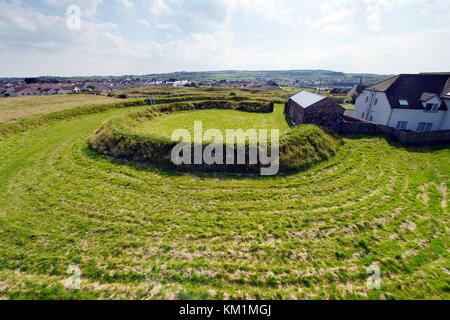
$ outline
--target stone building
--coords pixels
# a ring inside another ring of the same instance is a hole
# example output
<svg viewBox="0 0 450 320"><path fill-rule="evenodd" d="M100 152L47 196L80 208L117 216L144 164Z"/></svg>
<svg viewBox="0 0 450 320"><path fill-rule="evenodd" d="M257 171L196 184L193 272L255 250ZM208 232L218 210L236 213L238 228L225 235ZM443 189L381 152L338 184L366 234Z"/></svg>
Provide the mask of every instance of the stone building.
<svg viewBox="0 0 450 320"><path fill-rule="evenodd" d="M289 99L285 107L285 111L288 115L295 126L303 124L316 124L333 130L339 133L344 115L345 109L338 104L333 99L305 91L302 91Z"/></svg>

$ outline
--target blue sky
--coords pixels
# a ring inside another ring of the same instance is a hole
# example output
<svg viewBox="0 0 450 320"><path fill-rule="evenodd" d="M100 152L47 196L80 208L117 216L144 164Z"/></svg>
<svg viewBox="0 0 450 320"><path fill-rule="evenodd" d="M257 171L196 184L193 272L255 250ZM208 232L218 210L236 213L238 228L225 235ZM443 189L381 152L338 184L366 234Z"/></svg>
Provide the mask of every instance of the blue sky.
<svg viewBox="0 0 450 320"><path fill-rule="evenodd" d="M450 0L192 0L0 0L0 76L73 75L106 75L143 74L176 71L195 71L232 69L259 70L292 69L328 69L347 72L399 73L403 72L450 71ZM81 28L72 30L67 27L67 8L71 5L79 6L81 14Z"/></svg>

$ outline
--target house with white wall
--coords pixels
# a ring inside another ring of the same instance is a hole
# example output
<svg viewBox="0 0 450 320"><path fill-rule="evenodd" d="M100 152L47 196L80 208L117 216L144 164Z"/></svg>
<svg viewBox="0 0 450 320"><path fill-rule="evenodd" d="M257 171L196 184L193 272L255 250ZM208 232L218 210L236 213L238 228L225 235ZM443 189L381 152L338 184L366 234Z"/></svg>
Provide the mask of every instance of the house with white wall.
<svg viewBox="0 0 450 320"><path fill-rule="evenodd" d="M356 107L353 112L352 116L366 121L402 130L421 132L450 130L450 117L449 113L450 105L450 73L424 73L422 74L401 74L381 82L364 90L362 94L356 99Z"/></svg>

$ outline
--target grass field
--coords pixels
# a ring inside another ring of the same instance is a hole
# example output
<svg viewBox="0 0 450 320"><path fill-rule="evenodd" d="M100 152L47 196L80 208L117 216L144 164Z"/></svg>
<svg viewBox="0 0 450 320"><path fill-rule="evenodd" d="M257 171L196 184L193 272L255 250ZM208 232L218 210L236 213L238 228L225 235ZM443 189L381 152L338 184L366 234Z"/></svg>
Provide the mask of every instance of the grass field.
<svg viewBox="0 0 450 320"><path fill-rule="evenodd" d="M283 105L276 105L273 113L268 114L260 113L254 113L230 110L206 110L186 112L181 112L165 115L149 121L140 123L136 128L136 132L141 135L155 135L165 137L170 139L174 131L178 129L187 129L194 137L194 121L202 121L203 133L209 129L217 129L221 131L225 137L226 129L241 129L245 130L250 129L269 129L267 130L276 129L280 130L280 134L288 133L290 128L285 118Z"/></svg>
<svg viewBox="0 0 450 320"><path fill-rule="evenodd" d="M355 109L355 105L346 103L347 104L342 104L342 107L346 109L347 110L353 110Z"/></svg>
<svg viewBox="0 0 450 320"><path fill-rule="evenodd" d="M104 96L78 94L76 95L65 95L43 96L21 97L0 98L0 123L15 120L34 115L44 114L57 111L74 108L81 106L93 105L114 102L120 100Z"/></svg>
<svg viewBox="0 0 450 320"><path fill-rule="evenodd" d="M450 148L405 148L378 137L347 138L336 156L305 171L283 176L271 177L208 174L193 176L117 163L89 151L87 145L91 136L105 121L145 107L134 107L78 117L70 120L56 121L0 140L0 298L61 299L86 298L117 299L228 299L232 298L293 299L450 299L449 218ZM382 290L367 290L367 267L377 260L381 263ZM66 290L62 284L68 278L67 269L72 264L79 265L82 277L81 290Z"/></svg>

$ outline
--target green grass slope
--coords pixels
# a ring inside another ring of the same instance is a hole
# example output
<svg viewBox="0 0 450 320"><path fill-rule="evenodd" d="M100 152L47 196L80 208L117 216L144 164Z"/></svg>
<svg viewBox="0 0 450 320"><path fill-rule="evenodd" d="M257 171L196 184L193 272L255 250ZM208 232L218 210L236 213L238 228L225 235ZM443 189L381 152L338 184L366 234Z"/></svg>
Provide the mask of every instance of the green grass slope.
<svg viewBox="0 0 450 320"><path fill-rule="evenodd" d="M407 149L391 144L383 138L344 139L344 144L333 157L305 171L283 176L258 178L241 175L219 175L189 176L113 162L90 151L87 146L92 134L106 121L129 114L129 109L113 109L100 113L84 115L60 121L54 121L0 139L0 298L60 299L81 298L125 299L230 298L309 299L319 298L332 299L450 299L449 266L449 234L448 189L450 185L450 148ZM367 268L374 261L381 262L382 282L381 290L369 291L366 286ZM74 263L80 267L82 275L81 290L66 290L62 284L68 277L67 268Z"/></svg>

